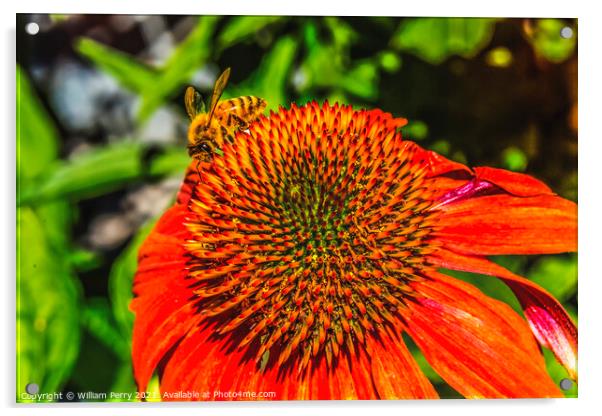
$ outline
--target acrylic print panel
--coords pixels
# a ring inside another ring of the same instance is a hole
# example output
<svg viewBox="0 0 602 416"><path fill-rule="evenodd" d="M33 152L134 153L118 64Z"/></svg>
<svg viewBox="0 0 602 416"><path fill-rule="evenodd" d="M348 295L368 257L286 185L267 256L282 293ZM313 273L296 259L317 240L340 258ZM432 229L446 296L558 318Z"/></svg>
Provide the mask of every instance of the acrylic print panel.
<svg viewBox="0 0 602 416"><path fill-rule="evenodd" d="M17 59L17 402L405 399L577 397L577 20L567 19L227 16L17 15Z"/></svg>

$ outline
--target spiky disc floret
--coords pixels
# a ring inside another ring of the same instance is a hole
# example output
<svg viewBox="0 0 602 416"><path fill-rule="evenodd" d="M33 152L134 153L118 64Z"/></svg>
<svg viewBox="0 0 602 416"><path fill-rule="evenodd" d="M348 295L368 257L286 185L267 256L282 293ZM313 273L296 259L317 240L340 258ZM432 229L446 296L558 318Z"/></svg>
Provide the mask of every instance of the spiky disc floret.
<svg viewBox="0 0 602 416"><path fill-rule="evenodd" d="M234 144L225 144L223 157L216 157L194 189L187 228L195 238L185 244L190 256L189 275L197 280L193 289L200 312L216 323L220 336L231 336L236 347L246 347L259 362L268 357L273 366L295 361L302 370L312 358L325 358L330 364L343 351L352 352L365 342L366 334L399 327L402 321L400 311L413 296L407 282L419 278L425 267L424 256L434 250L431 238L437 212L430 210L432 197L424 185L424 163L413 157L414 147L403 139L397 129L406 123L380 111L355 111L351 107L311 104L301 107L293 106L254 122L247 133L238 133Z"/></svg>

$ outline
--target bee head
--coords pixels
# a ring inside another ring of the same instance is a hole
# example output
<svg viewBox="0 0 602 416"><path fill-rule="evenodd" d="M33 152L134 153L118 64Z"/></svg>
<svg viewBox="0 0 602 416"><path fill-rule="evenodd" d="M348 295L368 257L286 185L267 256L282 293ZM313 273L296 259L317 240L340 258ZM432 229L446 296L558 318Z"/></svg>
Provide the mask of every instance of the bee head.
<svg viewBox="0 0 602 416"><path fill-rule="evenodd" d="M222 155L222 152L218 143L221 136L220 124L217 121L208 119L207 114L199 114L190 126L188 134L188 153L192 158L207 162L212 160L214 154Z"/></svg>
<svg viewBox="0 0 602 416"><path fill-rule="evenodd" d="M189 156L196 159L206 162L210 161L213 157L214 153L219 155L223 154L221 150L217 147L214 141L206 138L200 140L194 144L187 146Z"/></svg>

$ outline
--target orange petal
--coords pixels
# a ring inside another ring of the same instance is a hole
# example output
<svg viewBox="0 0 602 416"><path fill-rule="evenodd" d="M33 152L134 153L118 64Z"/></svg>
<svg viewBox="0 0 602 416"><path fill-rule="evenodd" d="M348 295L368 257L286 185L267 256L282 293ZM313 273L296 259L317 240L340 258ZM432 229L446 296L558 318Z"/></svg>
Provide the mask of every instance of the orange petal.
<svg viewBox="0 0 602 416"><path fill-rule="evenodd" d="M533 332L540 344L548 348L553 352L557 359L567 370L572 378L577 380L577 353L578 345L577 328L560 303L547 291L529 280L517 275L502 267L484 258L457 254L446 250L441 250L431 256L430 261L434 264L445 268L495 276L500 278L511 288L521 304L526 318Z"/></svg>
<svg viewBox="0 0 602 416"><path fill-rule="evenodd" d="M465 199L441 207L440 219L437 239L452 250L458 252L481 255L510 254L535 254L568 252L577 250L577 205L570 201L553 195L543 195L528 197L520 197L504 194L499 194Z"/></svg>
<svg viewBox="0 0 602 416"><path fill-rule="evenodd" d="M381 399L438 399L438 395L431 383L421 370L405 345L401 335L392 339L384 333L380 339L376 339L371 336L367 337L367 346L370 352L371 360L371 369L375 387Z"/></svg>
<svg viewBox="0 0 602 416"><path fill-rule="evenodd" d="M472 170L463 164L450 160L435 152L424 149L411 141L409 145L415 149L415 161L421 160L427 164L427 177L433 177L456 174L456 175L465 179L468 179L473 176Z"/></svg>
<svg viewBox="0 0 602 416"><path fill-rule="evenodd" d="M543 357L525 321L507 305L486 296L473 286L438 273L433 272L429 277L412 283L417 295L415 301L408 303L409 310L406 322L409 333L435 371L460 393L469 398L495 398L562 397L562 393L547 374Z"/></svg>
<svg viewBox="0 0 602 416"><path fill-rule="evenodd" d="M192 324L190 317L194 317L194 311L187 301L191 293L188 287L190 283L187 278L185 252L182 246L186 232L182 223L185 217L185 210L178 206L174 206L165 213L143 244L140 251L138 271L135 277L133 291L135 295L129 308L136 314L132 342L132 353L135 378L140 391L144 391L159 361L178 339L184 335Z"/></svg>
<svg viewBox="0 0 602 416"><path fill-rule="evenodd" d="M249 354L246 349L239 349L225 337L217 338L213 326L200 326L190 331L182 340L166 362L161 375L161 390L168 400L173 393L184 391L210 392L209 396L196 397L200 400L256 400L260 399L281 400L378 399L378 394L373 385L369 360L365 351L358 349L357 354L352 357L341 353L336 361L336 368L329 368L324 358L310 361L309 368L307 372L299 372L296 366L287 366L280 368L269 363L263 371L255 361L253 354ZM227 393L238 392L271 392L275 395L268 397L229 397Z"/></svg>
<svg viewBox="0 0 602 416"><path fill-rule="evenodd" d="M185 174L184 181L183 181L176 198L176 203L179 204L186 205L189 201L191 197L194 187L199 181L202 177L203 171L210 168L212 162L201 162L193 159L189 165Z"/></svg>
<svg viewBox="0 0 602 416"><path fill-rule="evenodd" d="M474 171L477 179L486 181L496 185L512 195L519 196L524 196L549 195L553 194L550 188L542 182L529 175L509 171L502 169L487 167L476 167Z"/></svg>
<svg viewBox="0 0 602 416"><path fill-rule="evenodd" d="M426 165L425 179L425 184L432 193L432 197L435 201L448 193L464 185L474 177L472 170L463 164L450 160L439 154L425 149L412 142L406 142L409 149L414 152L414 156L413 160L417 163L420 161Z"/></svg>
<svg viewBox="0 0 602 416"><path fill-rule="evenodd" d="M189 399L204 400L224 400L222 393L227 394L233 391L232 387L238 374L248 374L255 371L253 359L247 359L246 364L241 361L242 353L233 347L227 348L224 343L215 339L215 332L213 328L205 325L204 327L199 326L188 332L171 354L162 371L160 387L163 394L168 394L163 398L177 400L179 398L171 396L179 391L204 392L210 393L208 397L193 397ZM247 386L246 390L252 391L253 386Z"/></svg>

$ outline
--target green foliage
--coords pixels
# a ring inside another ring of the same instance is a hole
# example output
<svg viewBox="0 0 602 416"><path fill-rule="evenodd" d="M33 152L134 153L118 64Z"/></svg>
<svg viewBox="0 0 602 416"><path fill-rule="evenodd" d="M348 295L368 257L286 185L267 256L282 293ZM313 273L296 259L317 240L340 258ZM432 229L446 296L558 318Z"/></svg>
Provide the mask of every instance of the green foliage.
<svg viewBox="0 0 602 416"><path fill-rule="evenodd" d="M371 60L365 60L360 62L343 75L338 84L345 90L350 93L368 100L372 100L376 98L378 94L377 84L378 80L378 72L375 63Z"/></svg>
<svg viewBox="0 0 602 416"><path fill-rule="evenodd" d="M82 55L93 62L96 66L112 76L121 83L121 85L130 90L137 93L142 93L151 85L158 81L159 75L158 71L137 61L127 54L88 38L81 38L75 45L76 50Z"/></svg>
<svg viewBox="0 0 602 416"><path fill-rule="evenodd" d="M180 147L166 148L158 155L149 160L145 160L145 154L149 147L132 141L120 141L108 146L97 148L78 155L71 160L57 164L42 178L34 184L24 187L20 196L19 204L37 204L41 202L63 198L77 200L90 198L114 191L129 183L148 177L154 177L182 173L190 160Z"/></svg>
<svg viewBox="0 0 602 416"><path fill-rule="evenodd" d="M540 19L536 21L533 32L529 38L537 54L554 63L561 63L570 57L574 52L576 45L576 34L567 39L561 36L561 30L568 25L557 19Z"/></svg>
<svg viewBox="0 0 602 416"><path fill-rule="evenodd" d="M35 208L36 215L40 222L44 227L44 232L49 242L55 247L60 248L61 253L70 252L70 239L68 233L76 214L76 210L72 209L66 200L56 199L47 203L39 204Z"/></svg>
<svg viewBox="0 0 602 416"><path fill-rule="evenodd" d="M80 334L79 319L80 297L79 285L62 253L65 247L53 245L45 232L45 226L32 208L20 208L17 212L17 294L17 392L18 400L26 400L20 397L28 383L37 383L40 387L40 393L49 393L58 391L69 376L78 354Z"/></svg>
<svg viewBox="0 0 602 416"><path fill-rule="evenodd" d="M570 379L567 371L555 358L552 352L546 348L542 348L546 365L549 374L552 380L558 385L560 385L560 382L564 379ZM578 395L578 385L573 381L572 386L569 390L563 391L565 397L570 398L576 398Z"/></svg>
<svg viewBox="0 0 602 416"><path fill-rule="evenodd" d="M305 44L308 52L301 68L305 81L299 86L300 92L310 88L330 88L355 95L364 99L373 100L377 95L377 90L379 58L373 59L364 59L351 66L349 57L352 44L360 37L349 25L337 18L331 17L325 19L326 25L330 32L332 41L328 43L320 39L318 35L318 25L314 22L310 22L305 26L304 35Z"/></svg>
<svg viewBox="0 0 602 416"><path fill-rule="evenodd" d="M65 201L57 199L51 203L39 205L35 210L31 208L17 208L17 401L28 401L20 396L29 382L40 385L40 394L58 391L69 376L78 353L80 334L78 312L80 300L80 289L66 254L69 250L68 232L73 215ZM54 166L58 151L58 133L35 93L27 77L21 68L17 66L17 194L21 194L24 187L32 186L47 170Z"/></svg>
<svg viewBox="0 0 602 416"><path fill-rule="evenodd" d="M45 171L57 157L59 137L55 128L35 93L29 80L21 68L17 65L17 83L16 87L17 95L17 174L20 181L26 182L36 177Z"/></svg>
<svg viewBox="0 0 602 416"><path fill-rule="evenodd" d="M113 264L109 278L109 296L111 301L113 314L123 337L130 343L134 319L133 313L129 309L129 305L132 299L132 285L137 266L138 251L143 242L154 226L154 221L139 229L138 233Z"/></svg>
<svg viewBox="0 0 602 416"><path fill-rule="evenodd" d="M409 140L416 141L422 140L428 137L428 128L427 124L422 121L418 120L410 120L408 124L402 128L403 137Z"/></svg>
<svg viewBox="0 0 602 416"><path fill-rule="evenodd" d="M409 52L432 64L439 64L455 54L465 58L472 58L488 44L492 36L496 19L476 18L415 18L407 19L402 22L391 40L391 45L399 50Z"/></svg>
<svg viewBox="0 0 602 416"><path fill-rule="evenodd" d="M401 67L402 61L398 54L392 51L387 50L382 52L379 56L379 62L382 68L389 73L393 73L398 71Z"/></svg>
<svg viewBox="0 0 602 416"><path fill-rule="evenodd" d="M90 298L84 307L82 317L83 324L87 331L111 350L116 356L126 358L129 354L130 348L128 339L120 332L111 309L111 306L106 298Z"/></svg>
<svg viewBox="0 0 602 416"><path fill-rule="evenodd" d="M287 20L287 18L283 16L234 16L222 30L218 37L218 47L220 51L241 42L245 41L250 37L269 25Z"/></svg>
<svg viewBox="0 0 602 416"><path fill-rule="evenodd" d="M30 187L23 190L20 202L24 203L37 202L66 197L71 198L83 198L97 196L117 189L120 185L140 176L141 172L141 166L140 159L142 148L140 144L128 142L120 142L114 145L88 152L58 166L48 171L46 176Z"/></svg>
<svg viewBox="0 0 602 416"><path fill-rule="evenodd" d="M451 149L451 144L446 140L439 140L435 142L430 146L431 150L446 156L450 153Z"/></svg>
<svg viewBox="0 0 602 416"><path fill-rule="evenodd" d="M534 282L545 288L557 299L561 302L569 300L577 291L577 280L578 276L577 269L577 255L561 256L541 257L533 266L529 274L529 278Z"/></svg>
<svg viewBox="0 0 602 416"><path fill-rule="evenodd" d="M524 152L520 149L516 147L512 146L505 149L502 155L503 162L505 167L509 170L523 172L527 167L528 161L527 157Z"/></svg>
<svg viewBox="0 0 602 416"><path fill-rule="evenodd" d="M214 16L204 16L199 19L198 24L183 42L177 46L165 66L161 68L160 75L155 84L147 86L140 96L142 100L139 112L139 120L144 121L161 105L168 99L175 95L182 86L189 82L195 70L209 58L211 50L212 34L220 17Z"/></svg>
<svg viewBox="0 0 602 416"><path fill-rule="evenodd" d="M68 254L68 259L73 268L77 271L84 272L96 269L102 264L102 258L96 253L92 251L84 249L75 249Z"/></svg>
<svg viewBox="0 0 602 416"><path fill-rule="evenodd" d="M513 56L511 51L505 47L497 47L488 52L486 57L486 61L489 65L494 67L505 68L511 65L513 60Z"/></svg>
<svg viewBox="0 0 602 416"><path fill-rule="evenodd" d="M60 23L61 22L69 19L70 15L62 14L50 14L50 19L54 22Z"/></svg>
<svg viewBox="0 0 602 416"><path fill-rule="evenodd" d="M232 96L255 95L266 99L268 103L268 109L275 109L287 100L286 85L293 61L296 48L296 43L292 38L287 36L278 40L269 53L265 56L256 72L245 82L234 88L229 89Z"/></svg>
<svg viewBox="0 0 602 416"><path fill-rule="evenodd" d="M114 77L125 87L140 95L141 101L138 116L140 122L146 121L153 112L168 99L175 95L182 86L190 80L196 68L203 64L209 56L211 36L220 17L214 16L204 16L199 19L197 26L181 44L174 51L167 62L163 67L154 69L137 62L134 58L116 50L102 45L90 39L82 39L76 46L79 52L109 73Z"/></svg>

